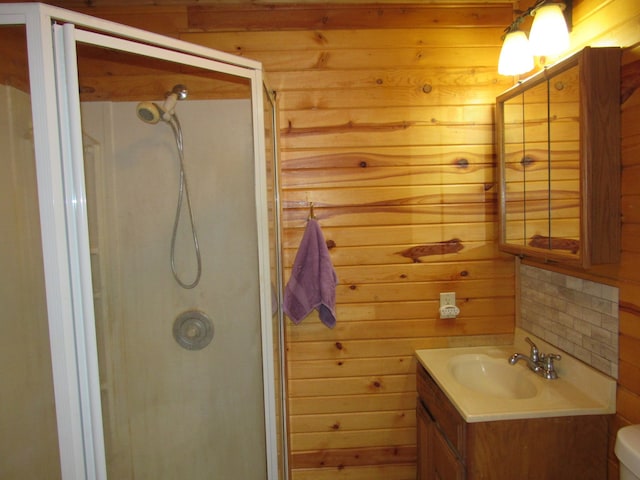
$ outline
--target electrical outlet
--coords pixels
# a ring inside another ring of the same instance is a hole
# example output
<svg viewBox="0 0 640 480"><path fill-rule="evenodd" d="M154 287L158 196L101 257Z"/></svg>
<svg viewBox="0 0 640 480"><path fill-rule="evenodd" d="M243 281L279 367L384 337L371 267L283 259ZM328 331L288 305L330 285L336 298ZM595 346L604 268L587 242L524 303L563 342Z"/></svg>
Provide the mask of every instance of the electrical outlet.
<svg viewBox="0 0 640 480"><path fill-rule="evenodd" d="M440 293L440 306L439 311L441 319L454 318L460 313L460 309L455 305L455 292L448 292L444 293Z"/></svg>
<svg viewBox="0 0 640 480"><path fill-rule="evenodd" d="M453 306L456 304L456 296L455 292L447 292L445 293L440 293L440 307Z"/></svg>

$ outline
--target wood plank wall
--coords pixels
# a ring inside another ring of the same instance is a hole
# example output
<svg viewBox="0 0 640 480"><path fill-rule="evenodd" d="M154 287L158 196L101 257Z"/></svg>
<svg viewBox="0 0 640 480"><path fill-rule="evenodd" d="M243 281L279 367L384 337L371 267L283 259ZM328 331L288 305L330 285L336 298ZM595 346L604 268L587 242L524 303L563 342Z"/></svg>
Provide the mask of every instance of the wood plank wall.
<svg viewBox="0 0 640 480"><path fill-rule="evenodd" d="M415 479L415 386L413 350L452 335L509 334L513 327L513 261L495 251L495 200L493 130L493 106L496 94L508 87L510 79L499 79L494 72L502 28L511 19L511 6L454 9L426 8L335 7L328 9L288 8L285 15L261 11L259 19L240 14L252 32L188 34L181 38L261 60L279 98L285 267L291 267L312 203L329 244L340 283L337 294L338 325L330 331L313 315L298 326L286 325L291 479L300 480L342 477L357 479ZM437 300L440 291L456 291L463 312L458 321L437 320ZM241 19L224 19L221 10L192 9L189 25L209 30Z"/></svg>
<svg viewBox="0 0 640 480"><path fill-rule="evenodd" d="M337 326L330 331L313 315L297 326L286 324L291 479L295 480L352 479L415 479L415 387L413 349L421 347L507 338L514 325L514 260L496 251L497 230L493 109L495 96L511 85L511 79L497 76L496 67L502 29L511 21L513 1L487 4L355 5L302 6L212 5L178 0L153 6L141 2L94 1L89 9L84 2L69 0L57 4L263 61L269 82L279 96L285 267L290 268L305 225L309 202L313 202L339 276ZM640 422L640 221L640 93L636 92L623 105L623 261L610 275L620 285L620 371L618 409L611 436L620 425ZM572 41L577 46L608 39L626 47L624 63L631 66L640 57L637 0L574 0ZM462 313L456 321L437 319L438 293L455 290ZM610 478L617 478L617 465L611 453Z"/></svg>
<svg viewBox="0 0 640 480"><path fill-rule="evenodd" d="M640 84L640 30L637 25L640 20L640 4L635 0L583 0L574 4L574 27L572 33L572 46L578 48L585 45L619 45L624 47L621 70L623 95L621 107L622 143L622 257L619 265L594 272L612 278L620 290L620 301L619 372L616 415L613 420L610 431L609 479L619 479L619 467L613 451L615 436L619 427L632 423L640 423L640 224L640 136L640 93L637 89Z"/></svg>
<svg viewBox="0 0 640 480"><path fill-rule="evenodd" d="M622 237L622 255L619 278L620 290L620 329L619 346L620 356L616 422L611 432L616 433L618 427L633 423L640 424L640 213L640 89L637 89L622 105L622 212L623 216ZM638 87L640 76L640 45L628 50L623 57L623 74L628 71ZM617 478L617 462L612 457L610 478ZM636 41L640 42L640 31Z"/></svg>
<svg viewBox="0 0 640 480"><path fill-rule="evenodd" d="M502 30L512 17L512 5L458 7L284 7L266 11L262 8L226 11L221 8L190 7L189 25L207 32L184 34L180 38L263 61L270 87L276 90L279 104L285 268L288 274L306 224L311 201L329 244L340 283L337 294L337 325L332 331L321 324L315 313L295 327L288 321L286 329L291 479L296 480L342 478L375 480L415 478L415 347L449 343L446 337L466 335L503 335L512 332L514 308L514 260L496 252L496 200L493 110L496 95L512 84L512 80L498 77L495 70ZM439 292L456 291L462 312L458 320L437 320ZM247 25L247 32L225 31L240 23Z"/></svg>

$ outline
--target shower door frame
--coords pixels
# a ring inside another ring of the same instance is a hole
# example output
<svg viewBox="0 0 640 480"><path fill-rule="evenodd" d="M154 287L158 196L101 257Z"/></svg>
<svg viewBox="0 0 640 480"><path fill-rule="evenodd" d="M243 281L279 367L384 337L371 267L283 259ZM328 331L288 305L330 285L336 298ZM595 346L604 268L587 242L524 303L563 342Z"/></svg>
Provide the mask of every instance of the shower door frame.
<svg viewBox="0 0 640 480"><path fill-rule="evenodd" d="M78 42L130 52L208 69L248 79L251 83L255 199L260 291L260 300L267 479L278 479L278 450L273 349L275 341L271 320L270 270L265 153L262 65L258 62L131 27L43 4L0 4L0 25L26 25L30 84L46 291L62 480L107 480L94 315L85 191L76 48Z"/></svg>

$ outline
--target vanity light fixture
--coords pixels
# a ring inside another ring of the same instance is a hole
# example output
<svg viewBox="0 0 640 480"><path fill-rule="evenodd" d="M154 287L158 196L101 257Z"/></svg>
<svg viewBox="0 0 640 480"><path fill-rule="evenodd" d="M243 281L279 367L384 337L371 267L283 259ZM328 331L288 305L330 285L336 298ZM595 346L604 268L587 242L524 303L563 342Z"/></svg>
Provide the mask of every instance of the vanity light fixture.
<svg viewBox="0 0 640 480"><path fill-rule="evenodd" d="M547 56L554 57L562 53L568 49L570 44L568 27L563 12L567 5L556 3L545 3L538 8L533 10L531 14L534 18L529 37L529 39L532 51L535 56Z"/></svg>
<svg viewBox="0 0 640 480"><path fill-rule="evenodd" d="M552 0L537 0L535 4L519 15L505 30L504 40L500 55L498 66L498 73L502 75L518 75L531 71L534 67L534 56L543 57L556 57L569 48L569 25L571 25L571 0L564 0L564 3L559 3ZM534 18L529 37L519 28L521 23L529 16Z"/></svg>
<svg viewBox="0 0 640 480"><path fill-rule="evenodd" d="M500 55L498 65L498 73L502 75L513 76L528 72L534 68L534 60L529 41L525 33L520 30L515 30L510 32L506 33Z"/></svg>

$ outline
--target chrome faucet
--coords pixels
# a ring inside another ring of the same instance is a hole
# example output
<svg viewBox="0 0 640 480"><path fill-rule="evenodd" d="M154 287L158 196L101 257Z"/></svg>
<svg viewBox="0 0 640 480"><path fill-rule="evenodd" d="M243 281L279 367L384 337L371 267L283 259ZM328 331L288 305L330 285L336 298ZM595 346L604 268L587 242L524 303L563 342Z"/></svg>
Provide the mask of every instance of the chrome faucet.
<svg viewBox="0 0 640 480"><path fill-rule="evenodd" d="M535 344L528 336L524 339L531 347L530 355L529 356L519 353L515 353L510 357L509 362L511 365L515 365L519 360L524 360L529 368L531 370L547 379L557 379L557 373L555 369L554 360L560 360L561 356L557 354L540 354L538 347Z"/></svg>

